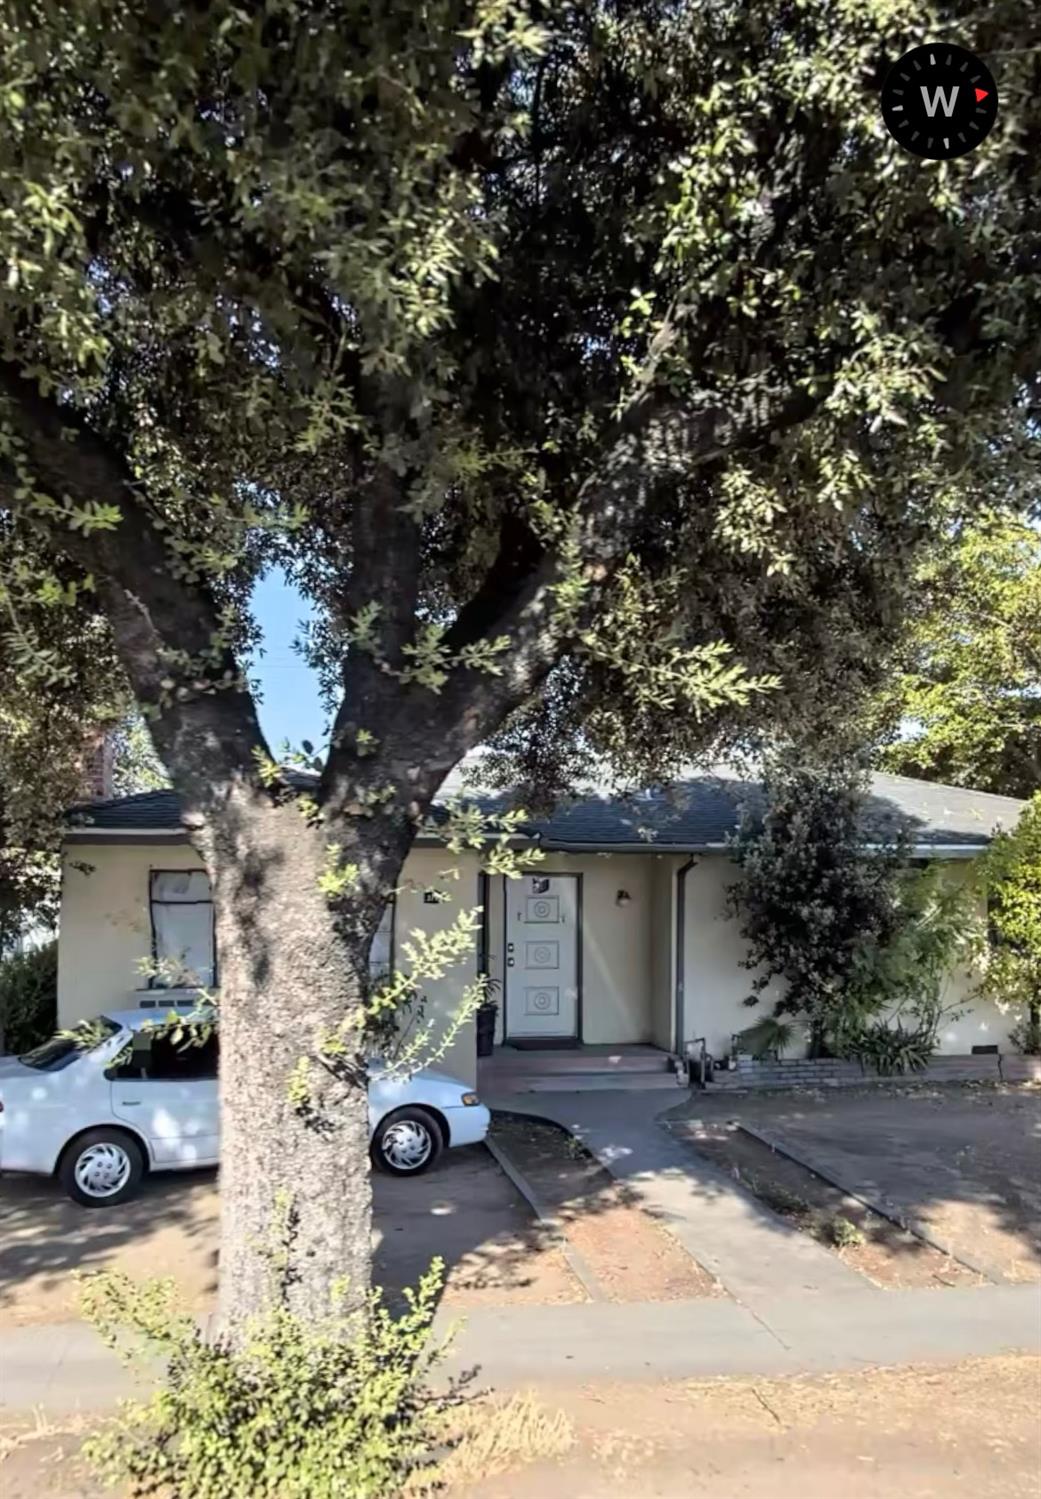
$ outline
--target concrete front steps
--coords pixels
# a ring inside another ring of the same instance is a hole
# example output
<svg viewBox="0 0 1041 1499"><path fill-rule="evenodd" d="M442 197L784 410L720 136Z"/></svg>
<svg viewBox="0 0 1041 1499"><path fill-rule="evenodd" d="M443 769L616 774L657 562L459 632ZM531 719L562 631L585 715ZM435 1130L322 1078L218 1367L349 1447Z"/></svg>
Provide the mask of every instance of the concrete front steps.
<svg viewBox="0 0 1041 1499"><path fill-rule="evenodd" d="M622 1046L583 1046L572 1049L520 1050L506 1046L497 1048L493 1056L478 1061L478 1091L490 1094L551 1092L636 1091L656 1090L678 1092L680 1084L671 1066L668 1053L650 1045L626 1045Z"/></svg>

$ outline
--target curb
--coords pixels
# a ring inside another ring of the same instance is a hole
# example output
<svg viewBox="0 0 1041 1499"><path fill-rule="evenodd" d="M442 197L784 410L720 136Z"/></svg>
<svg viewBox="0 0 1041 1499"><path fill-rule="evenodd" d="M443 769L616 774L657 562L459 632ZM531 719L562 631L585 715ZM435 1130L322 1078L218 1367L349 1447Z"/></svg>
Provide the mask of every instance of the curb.
<svg viewBox="0 0 1041 1499"><path fill-rule="evenodd" d="M546 1230L564 1257L569 1267L592 1302L603 1302L607 1299L590 1266L569 1241L562 1223L543 1201L537 1191L506 1153L489 1135L485 1139L484 1144L500 1168L529 1205L537 1220Z"/></svg>

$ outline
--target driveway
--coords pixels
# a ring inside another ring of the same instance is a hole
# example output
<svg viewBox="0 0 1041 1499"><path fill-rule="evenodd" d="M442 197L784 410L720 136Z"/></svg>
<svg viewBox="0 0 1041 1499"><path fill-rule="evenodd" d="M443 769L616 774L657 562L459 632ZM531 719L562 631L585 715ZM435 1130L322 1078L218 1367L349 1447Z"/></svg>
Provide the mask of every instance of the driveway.
<svg viewBox="0 0 1041 1499"><path fill-rule="evenodd" d="M987 1267L994 1279L1016 1282L1041 1280L1041 1090L981 1085L943 1086L899 1084L875 1088L719 1097L694 1095L672 1118L731 1119L748 1124L859 1195L885 1201L924 1225L937 1240Z"/></svg>
<svg viewBox="0 0 1041 1499"><path fill-rule="evenodd" d="M146 1179L139 1197L115 1209L88 1210L70 1201L54 1183L29 1177L0 1177L0 1327L64 1321L79 1315L74 1272L116 1268L138 1279L173 1275L186 1304L202 1312L210 1306L216 1293L219 1203L215 1170L162 1174ZM438 1254L449 1268L445 1304L458 1308L522 1302L557 1303L586 1299L555 1241L533 1219L525 1203L482 1146L451 1150L428 1174L407 1180L374 1175L374 1278L394 1299L404 1285L413 1285Z"/></svg>

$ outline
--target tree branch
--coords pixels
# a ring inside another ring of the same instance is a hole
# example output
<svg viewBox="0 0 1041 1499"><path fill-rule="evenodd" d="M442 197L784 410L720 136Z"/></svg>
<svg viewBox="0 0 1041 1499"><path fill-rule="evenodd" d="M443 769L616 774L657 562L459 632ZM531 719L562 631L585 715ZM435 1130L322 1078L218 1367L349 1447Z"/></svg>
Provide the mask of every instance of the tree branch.
<svg viewBox="0 0 1041 1499"><path fill-rule="evenodd" d="M571 536L573 553L547 555L506 601L498 615L487 614L486 638L507 634L512 644L500 677L479 670L459 669L437 700L438 748L451 764L478 744L531 695L599 607L620 565L628 554L660 486L675 476L687 476L730 452L758 446L770 436L808 419L822 402L825 392L812 397L800 390L788 392L769 410L758 403L743 411L712 405L692 410L664 406L658 394L647 389L620 417L617 432L598 471L580 489ZM555 595L557 588L578 578L582 594L575 617L564 614ZM483 591L459 614L461 623L475 607Z"/></svg>
<svg viewBox="0 0 1041 1499"><path fill-rule="evenodd" d="M211 660L222 631L217 607L207 591L174 575L175 562L140 499L131 470L122 455L87 428L78 414L46 396L9 361L0 362L0 398L37 488L60 503L117 505L121 518L115 529L47 528L49 544L95 576L98 601L112 629L115 647L139 703L161 705L152 726L161 755L189 806L203 812L217 810L229 783L255 771L254 751L266 749L251 696L240 685L240 670L229 647L222 645ZM0 500L33 527L45 525L19 493L23 477L11 456L0 461ZM187 674L177 659L183 654L194 660ZM162 685L172 677L176 683L172 693Z"/></svg>

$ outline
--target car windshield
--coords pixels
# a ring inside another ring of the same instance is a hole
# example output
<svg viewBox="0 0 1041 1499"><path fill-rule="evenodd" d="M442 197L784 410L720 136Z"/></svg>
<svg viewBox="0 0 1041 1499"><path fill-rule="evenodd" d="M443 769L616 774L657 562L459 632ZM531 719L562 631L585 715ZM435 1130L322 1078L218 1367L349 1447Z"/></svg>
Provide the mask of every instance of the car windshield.
<svg viewBox="0 0 1041 1499"><path fill-rule="evenodd" d="M107 1016L100 1016L88 1021L84 1021L67 1031L57 1033L47 1041L19 1057L20 1063L37 1070L54 1071L66 1066L79 1056L94 1049L120 1030L120 1026Z"/></svg>

